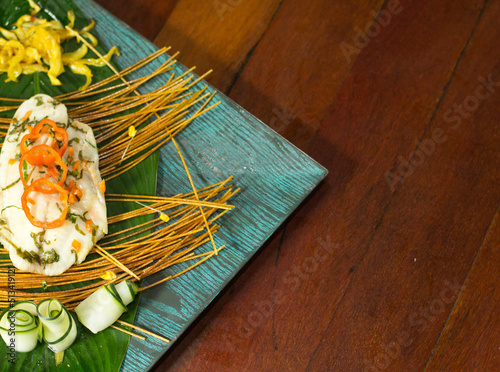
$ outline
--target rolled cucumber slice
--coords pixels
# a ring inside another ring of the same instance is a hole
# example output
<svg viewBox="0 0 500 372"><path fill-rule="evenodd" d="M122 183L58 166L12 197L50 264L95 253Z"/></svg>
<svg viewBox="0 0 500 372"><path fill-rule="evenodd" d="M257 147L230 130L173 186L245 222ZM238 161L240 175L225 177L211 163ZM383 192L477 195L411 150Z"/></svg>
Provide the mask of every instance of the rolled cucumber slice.
<svg viewBox="0 0 500 372"><path fill-rule="evenodd" d="M124 305L127 306L134 300L135 296L138 292L138 288L137 284L134 283L129 280L126 280L121 282L116 285L116 289Z"/></svg>
<svg viewBox="0 0 500 372"><path fill-rule="evenodd" d="M65 350L72 345L77 335L77 329L75 320L73 318L63 305L58 300L52 299L48 299L40 302L37 308L37 313L42 324L43 328L43 340L47 343L49 348L56 353L61 352Z"/></svg>
<svg viewBox="0 0 500 372"><path fill-rule="evenodd" d="M68 329L68 331L58 339L54 341L49 342L46 335L44 338L47 343L49 348L56 354L64 351L70 347L74 342L76 338L77 334L77 327L76 322L71 314L65 309L66 316L70 321L71 325ZM58 335L53 335L56 336Z"/></svg>
<svg viewBox="0 0 500 372"><path fill-rule="evenodd" d="M23 301L17 303L12 307L5 310L0 316L0 333L8 348L20 352L28 352L33 350L36 346L39 339L39 335L41 331L41 327L36 315L36 305L29 301Z"/></svg>
<svg viewBox="0 0 500 372"><path fill-rule="evenodd" d="M127 309L120 297L114 284L112 283L100 288L83 301L75 308L75 312L82 324L94 333L104 330L118 320L119 318Z"/></svg>
<svg viewBox="0 0 500 372"><path fill-rule="evenodd" d="M27 311L33 315L33 316L37 316L37 309L36 311L37 306L34 302L30 301L19 301L15 303L15 305L10 309L12 310L16 309L21 309Z"/></svg>

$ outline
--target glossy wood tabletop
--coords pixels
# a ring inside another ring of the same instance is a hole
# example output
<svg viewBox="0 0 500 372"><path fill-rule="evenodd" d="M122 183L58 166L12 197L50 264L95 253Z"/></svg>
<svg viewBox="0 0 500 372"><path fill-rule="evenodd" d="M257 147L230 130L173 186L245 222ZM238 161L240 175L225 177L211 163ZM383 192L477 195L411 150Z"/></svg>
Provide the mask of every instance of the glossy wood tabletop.
<svg viewBox="0 0 500 372"><path fill-rule="evenodd" d="M169 46L181 52L179 60L187 66L197 66L198 73L214 69L208 81L330 170L328 177L294 213L156 366L155 371L445 371L500 371L500 285L500 212L500 102L500 0L441 0L428 3L406 0L206 0L97 0L102 5L159 46Z"/></svg>

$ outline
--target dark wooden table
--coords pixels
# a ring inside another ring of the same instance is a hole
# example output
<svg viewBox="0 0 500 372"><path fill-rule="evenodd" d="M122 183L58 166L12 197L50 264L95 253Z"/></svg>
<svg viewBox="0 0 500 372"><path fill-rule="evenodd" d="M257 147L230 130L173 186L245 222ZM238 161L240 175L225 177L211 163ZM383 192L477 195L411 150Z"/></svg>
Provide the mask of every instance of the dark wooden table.
<svg viewBox="0 0 500 372"><path fill-rule="evenodd" d="M181 52L180 61L201 71L215 69L208 81L325 166L330 172L327 178L274 235L158 364L156 371L376 371L381 370L500 371L500 214L500 104L500 0L443 0L430 3L406 0L308 0L98 0L102 5L159 46L170 45Z"/></svg>

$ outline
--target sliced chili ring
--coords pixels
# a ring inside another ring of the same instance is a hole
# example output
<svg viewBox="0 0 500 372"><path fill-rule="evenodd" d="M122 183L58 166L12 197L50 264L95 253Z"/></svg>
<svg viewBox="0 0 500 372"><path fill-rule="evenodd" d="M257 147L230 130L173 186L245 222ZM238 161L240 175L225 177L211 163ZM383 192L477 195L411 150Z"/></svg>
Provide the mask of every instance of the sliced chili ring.
<svg viewBox="0 0 500 372"><path fill-rule="evenodd" d="M27 141L34 142L38 137L38 135L35 135L31 132L22 137L20 145L21 147L21 154L25 154L28 150L28 148L26 144Z"/></svg>
<svg viewBox="0 0 500 372"><path fill-rule="evenodd" d="M61 187L66 179L68 170L67 166L64 162L61 157L54 149L47 145L43 144L41 145L37 145L32 148L20 157L19 169L22 181L24 186L27 187L28 186L27 181L23 173L23 169L24 161L28 163L33 166L41 166L43 165L48 166L59 165L62 171L57 183Z"/></svg>
<svg viewBox="0 0 500 372"><path fill-rule="evenodd" d="M28 141L32 142L36 141L43 132L45 126L49 125L54 133L54 139L58 141L62 141L63 143L62 147L60 147L56 144L58 154L62 157L68 146L69 140L68 134L66 130L57 126L57 124L52 120L45 118L40 121L31 131L31 132L22 137L21 144L21 154L25 154L28 150L26 143Z"/></svg>
<svg viewBox="0 0 500 372"><path fill-rule="evenodd" d="M35 181L25 189L22 195L21 200L23 210L26 216L32 225L41 228L51 229L62 226L64 224L69 207L68 199L69 193L59 185L46 179L41 178ZM38 221L31 215L31 211L28 205L29 193L31 192L41 192L45 194L52 194L56 192L60 193L60 199L64 206L59 217L53 221L45 222ZM48 189L42 187L44 186L48 187Z"/></svg>
<svg viewBox="0 0 500 372"><path fill-rule="evenodd" d="M63 143L62 147L59 148L58 152L60 156L64 156L63 155L67 148L69 143L69 137L67 131L64 129L59 127L53 120L46 118L41 120L33 130L33 131L37 131L40 133L42 130L44 125L48 125L51 126L55 136L56 141L62 141ZM58 134L62 135L62 139L58 138Z"/></svg>

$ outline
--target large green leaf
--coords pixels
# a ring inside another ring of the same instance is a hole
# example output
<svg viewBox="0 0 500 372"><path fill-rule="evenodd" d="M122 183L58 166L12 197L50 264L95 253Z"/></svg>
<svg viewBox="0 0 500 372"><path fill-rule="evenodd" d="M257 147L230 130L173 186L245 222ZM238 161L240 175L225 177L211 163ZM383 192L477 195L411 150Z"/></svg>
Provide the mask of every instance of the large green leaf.
<svg viewBox="0 0 500 372"><path fill-rule="evenodd" d="M29 353L16 353L15 364L9 363L8 349L4 343L0 341L0 371L7 371L81 371L90 372L118 371L128 347L129 337L123 333L112 329L108 329L95 335L79 324L77 341L67 350L62 364L56 367L54 355L45 344L39 344L35 350ZM27 99L36 93L43 93L55 96L77 90L84 82L84 78L67 71L59 77L63 85L58 87L52 86L46 74L22 75L17 83L11 82L5 84L6 74L0 74L0 97ZM114 193L155 194L156 188L156 174L159 157L155 154L139 165L119 177L107 182L107 191ZM80 29L89 23L71 0L42 0L37 2L43 9L38 15L48 19L55 18L66 24L67 20L67 11L71 9L75 11L76 19L75 28ZM7 28L23 14L29 13L28 0L1 0L0 5L0 26ZM108 215L114 215L126 211L132 205L125 203L110 203L108 207ZM107 68L92 68L94 76L93 82L101 80L111 75L112 71ZM133 304L129 305L129 311L121 318L126 321L132 322L138 305L138 297ZM78 45L75 40L67 42L64 46L66 52L77 49ZM114 229L123 229L130 226L131 222L125 221ZM108 51L100 44L97 49L101 53ZM3 113L4 117L12 116L14 112ZM54 287L50 290L60 290L62 287Z"/></svg>

